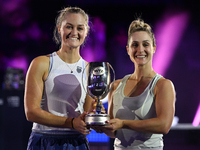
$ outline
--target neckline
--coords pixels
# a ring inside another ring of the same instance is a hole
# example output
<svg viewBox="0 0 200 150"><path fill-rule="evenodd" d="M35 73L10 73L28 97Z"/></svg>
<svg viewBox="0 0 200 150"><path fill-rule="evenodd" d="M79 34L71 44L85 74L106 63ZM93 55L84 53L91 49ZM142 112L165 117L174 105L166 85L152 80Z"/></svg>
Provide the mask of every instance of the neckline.
<svg viewBox="0 0 200 150"><path fill-rule="evenodd" d="M82 58L81 55L78 61L74 63L68 63L62 60L58 54L57 53L56 51L55 53L62 62L68 64L68 65L72 65L79 62Z"/></svg>
<svg viewBox="0 0 200 150"><path fill-rule="evenodd" d="M55 53L56 55L62 63L64 63L69 69L71 74L75 73L74 72L75 67L78 65L79 61L81 61L82 57L80 56L79 60L77 62L73 63L68 63L62 60L58 54L57 53L56 51ZM69 67L73 65L73 68Z"/></svg>
<svg viewBox="0 0 200 150"><path fill-rule="evenodd" d="M125 84L123 84L122 90L122 94L124 98L135 98L139 97L144 94L144 93L152 83L158 74L156 73L149 83L148 85L141 94L138 95L133 97L129 97L125 96L124 91L125 86L127 81L131 75L131 74L126 76L125 81L124 79Z"/></svg>

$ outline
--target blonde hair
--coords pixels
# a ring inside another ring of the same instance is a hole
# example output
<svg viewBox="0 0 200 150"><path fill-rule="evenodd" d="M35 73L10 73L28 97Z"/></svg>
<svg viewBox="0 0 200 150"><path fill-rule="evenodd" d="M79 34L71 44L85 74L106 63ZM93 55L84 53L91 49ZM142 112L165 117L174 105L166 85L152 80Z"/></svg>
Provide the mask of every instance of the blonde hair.
<svg viewBox="0 0 200 150"><path fill-rule="evenodd" d="M127 46L129 46L129 44L132 33L139 31L144 31L148 33L151 38L153 42L153 46L156 46L154 33L152 32L152 28L147 23L143 23L145 22L141 19L137 19L133 21L132 21L129 27L128 34Z"/></svg>
<svg viewBox="0 0 200 150"><path fill-rule="evenodd" d="M60 44L61 42L61 37L59 33L58 32L57 26L61 26L61 24L64 19L66 14L70 13L74 13L78 14L78 13L82 14L85 19L85 24L87 28L88 32L89 32L90 27L89 26L89 17L87 13L85 13L85 11L78 7L68 7L66 8L65 8L59 11L59 12L58 16L56 20L56 24L54 30L54 36L53 38L56 43L56 44Z"/></svg>

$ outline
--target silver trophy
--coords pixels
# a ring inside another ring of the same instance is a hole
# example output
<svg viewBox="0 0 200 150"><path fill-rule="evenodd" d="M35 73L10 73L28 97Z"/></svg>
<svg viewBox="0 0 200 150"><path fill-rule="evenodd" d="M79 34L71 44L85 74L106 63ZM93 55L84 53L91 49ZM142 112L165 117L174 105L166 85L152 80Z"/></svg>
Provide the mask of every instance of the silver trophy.
<svg viewBox="0 0 200 150"><path fill-rule="evenodd" d="M86 76L87 84L86 89L84 88L88 95L97 101L97 103L95 113L90 113L85 117L85 121L88 127L89 126L93 126L106 125L105 121L109 120L110 118L111 117L107 114L101 114L102 105L100 100L101 100L106 97L109 92L111 89L115 80L115 74L114 70L111 65L107 62L91 62L87 64L83 71L83 73L82 80L84 77L84 73ZM113 81L111 83L111 78L112 78ZM111 73L110 71L110 67L112 71Z"/></svg>

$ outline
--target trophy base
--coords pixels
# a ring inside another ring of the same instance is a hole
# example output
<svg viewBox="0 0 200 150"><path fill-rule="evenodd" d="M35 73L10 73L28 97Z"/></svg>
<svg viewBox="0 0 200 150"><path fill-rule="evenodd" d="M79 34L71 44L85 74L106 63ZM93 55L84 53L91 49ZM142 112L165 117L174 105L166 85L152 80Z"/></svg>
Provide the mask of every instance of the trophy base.
<svg viewBox="0 0 200 150"><path fill-rule="evenodd" d="M87 126L102 126L107 125L109 124L105 122L109 120L110 120L110 115L106 114L88 114L87 116L86 114L85 120L85 124L86 122Z"/></svg>

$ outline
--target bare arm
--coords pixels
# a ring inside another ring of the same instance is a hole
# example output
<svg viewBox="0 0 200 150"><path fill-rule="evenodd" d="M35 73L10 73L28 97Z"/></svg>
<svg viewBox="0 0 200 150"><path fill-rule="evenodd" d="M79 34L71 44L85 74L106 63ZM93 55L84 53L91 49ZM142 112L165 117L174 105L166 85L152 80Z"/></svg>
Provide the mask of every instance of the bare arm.
<svg viewBox="0 0 200 150"><path fill-rule="evenodd" d="M92 111L91 109L93 108L93 104L94 104L94 99L91 98L88 94L86 96L85 102L83 107L84 107L84 111L89 112ZM92 107L92 108L91 107Z"/></svg>
<svg viewBox="0 0 200 150"><path fill-rule="evenodd" d="M43 92L44 82L46 79L48 75L49 63L49 57L47 56L41 56L36 58L31 62L31 63L27 73L25 87L24 104L26 117L28 121L34 122L48 126L59 127L72 127L71 122L72 118L63 117L54 115L48 112L41 109L40 106L42 96ZM81 119L86 114L81 114L84 115L74 119L73 123L75 129L84 134L85 132L84 123Z"/></svg>
<svg viewBox="0 0 200 150"><path fill-rule="evenodd" d="M154 92L155 94L155 104L157 116L156 118L153 118L145 120L126 120L114 119L110 121L110 124L113 125L109 127L113 129L113 130L117 130L121 128L126 128L131 129L137 131L149 133L157 133L166 134L169 132L173 119L175 111L175 92L174 87L171 81L166 79L162 79L157 82Z"/></svg>

